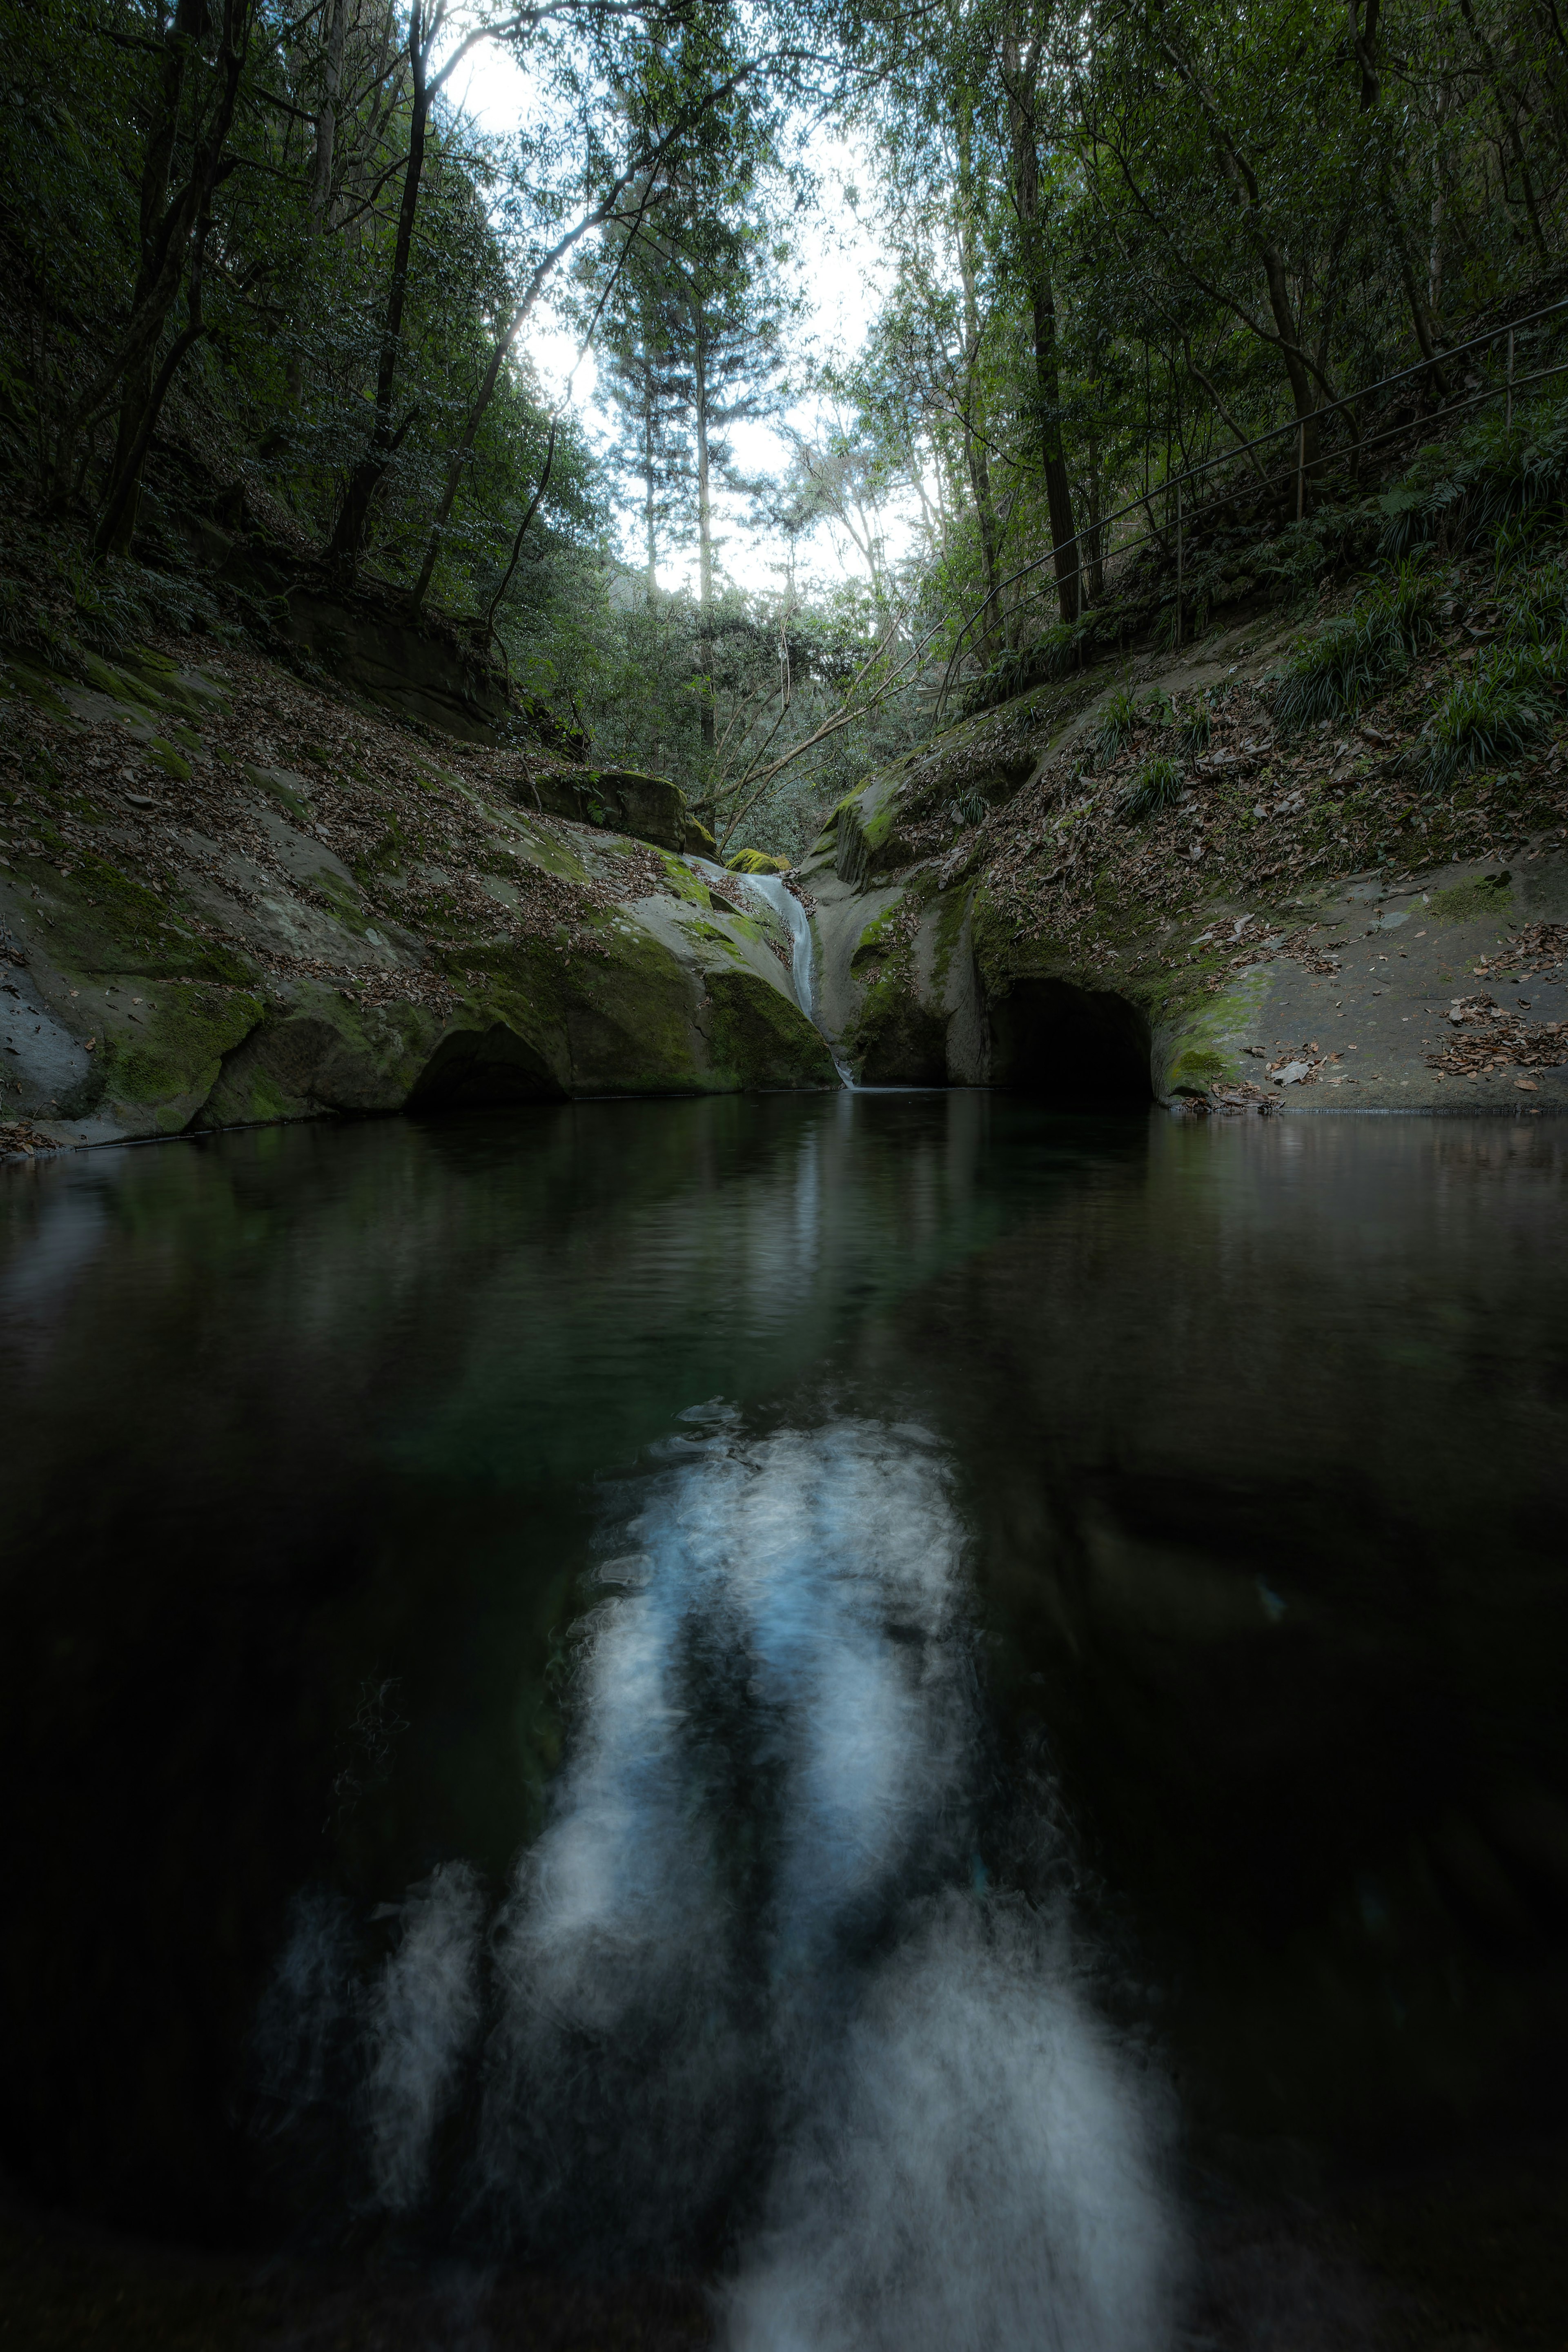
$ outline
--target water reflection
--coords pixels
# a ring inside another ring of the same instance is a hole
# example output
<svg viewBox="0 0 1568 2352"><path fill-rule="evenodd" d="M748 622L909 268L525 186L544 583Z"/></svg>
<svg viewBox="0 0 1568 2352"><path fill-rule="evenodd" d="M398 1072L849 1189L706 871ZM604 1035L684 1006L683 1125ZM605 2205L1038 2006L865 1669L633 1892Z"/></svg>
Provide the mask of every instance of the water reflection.
<svg viewBox="0 0 1568 2352"><path fill-rule="evenodd" d="M364 2174L381 2204L406 2216L429 2194L442 2126L459 2105L465 2056L476 2053L475 2135L456 2158L458 2202L484 2208L515 2248L607 2267L730 2258L729 2329L736 2352L837 2352L839 2347L1062 2347L1062 2352L1147 2352L1164 2336L1177 2236L1160 2181L1158 2111L1083 1991L1067 1910L988 1892L976 1839L982 1730L963 1538L942 1454L921 1430L851 1421L749 1437L733 1413L708 1408L620 1493L602 1541L605 1598L579 1628L569 1750L543 1833L524 1858L488 1939L472 1872L449 1864L409 1897L397 1946L357 2000L321 1965L322 1919L302 1916L268 2008L273 2050L300 2076L323 2041L322 2018L363 2017ZM489 2026L479 2055L480 1955L489 1972Z"/></svg>
<svg viewBox="0 0 1568 2352"><path fill-rule="evenodd" d="M134 2228L258 2239L291 2215L554 2252L652 2261L679 2211L693 2266L751 2252L732 2326L833 2340L795 2247L831 2282L877 2203L930 2216L905 2168L930 2137L922 2082L963 2079L1042 2179L1073 2137L1036 2081L1108 2081L1104 2112L1127 2116L1100 2016L1152 2015L1182 2090L1187 2151L1261 2194L1387 2175L1411 2147L1452 2167L1504 2135L1553 2128L1568 2074L1568 1607L1559 1492L1568 1427L1568 1131L1555 1122L1082 1123L1014 1098L853 1096L588 1107L436 1125L300 1129L15 1171L0 1200L0 1422L8 1438L0 1748L8 1790L0 1996L28 2024L0 2049L4 2155L34 2194ZM1071 1937L1057 1946L1066 1869L1000 1833L1050 1809L1031 1772L1041 1743L1081 1843ZM268 2138L243 2134L245 2056L295 1897L297 1930L274 2009ZM935 2169L978 2209L1005 2204L958 2124ZM993 2068L966 2020L1004 2015L1018 1983L1017 2069ZM675 1418L718 1394L739 1418ZM1084 1990L1083 1949L1119 1956Z"/></svg>

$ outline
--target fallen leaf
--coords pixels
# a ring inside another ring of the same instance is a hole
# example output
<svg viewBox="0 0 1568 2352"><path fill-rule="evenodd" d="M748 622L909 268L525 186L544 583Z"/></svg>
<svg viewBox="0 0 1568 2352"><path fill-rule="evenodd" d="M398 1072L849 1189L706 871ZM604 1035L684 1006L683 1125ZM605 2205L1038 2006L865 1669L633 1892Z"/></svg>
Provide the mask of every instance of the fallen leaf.
<svg viewBox="0 0 1568 2352"><path fill-rule="evenodd" d="M1516 1089L1523 1091L1538 1091L1536 1082L1524 1079L1515 1080Z"/></svg>

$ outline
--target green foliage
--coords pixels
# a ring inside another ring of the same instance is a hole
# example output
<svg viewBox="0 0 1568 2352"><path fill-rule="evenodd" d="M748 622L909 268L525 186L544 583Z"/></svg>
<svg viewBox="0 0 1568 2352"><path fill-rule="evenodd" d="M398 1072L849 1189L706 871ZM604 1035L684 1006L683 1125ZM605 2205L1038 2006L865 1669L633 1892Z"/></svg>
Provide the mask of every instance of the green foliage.
<svg viewBox="0 0 1568 2352"><path fill-rule="evenodd" d="M1176 804L1183 792L1183 772L1177 759L1168 755L1159 755L1148 761L1121 796L1117 809L1124 824L1137 823Z"/></svg>
<svg viewBox="0 0 1568 2352"><path fill-rule="evenodd" d="M1411 656L1432 639L1437 628L1436 583L1415 563L1406 560L1387 578L1362 593L1347 614L1331 622L1316 637L1296 646L1276 688L1274 705L1277 722L1289 730L1353 712L1402 674Z"/></svg>
<svg viewBox="0 0 1568 2352"><path fill-rule="evenodd" d="M1188 758L1199 756L1207 750L1212 737L1213 713L1207 698L1192 699L1183 707L1177 719L1178 740L1182 753Z"/></svg>
<svg viewBox="0 0 1568 2352"><path fill-rule="evenodd" d="M1383 551L1394 558L1439 540L1456 553L1493 541L1508 558L1534 551L1544 532L1561 529L1561 502L1568 489L1568 417L1560 396L1548 396L1516 413L1511 423L1495 411L1480 415L1454 444L1436 444L1422 451L1403 478L1376 502L1384 517Z"/></svg>
<svg viewBox="0 0 1568 2352"><path fill-rule="evenodd" d="M1102 708L1095 739L1095 748L1098 757L1113 759L1131 743L1144 719L1135 697L1130 688L1118 688L1108 696Z"/></svg>
<svg viewBox="0 0 1568 2352"><path fill-rule="evenodd" d="M1551 727L1553 716L1552 690L1561 685L1568 661L1568 647L1561 636L1548 645L1503 646L1478 663L1473 676L1451 685L1423 731L1419 752L1423 780L1428 790L1441 790L1463 772L1492 766L1523 752Z"/></svg>

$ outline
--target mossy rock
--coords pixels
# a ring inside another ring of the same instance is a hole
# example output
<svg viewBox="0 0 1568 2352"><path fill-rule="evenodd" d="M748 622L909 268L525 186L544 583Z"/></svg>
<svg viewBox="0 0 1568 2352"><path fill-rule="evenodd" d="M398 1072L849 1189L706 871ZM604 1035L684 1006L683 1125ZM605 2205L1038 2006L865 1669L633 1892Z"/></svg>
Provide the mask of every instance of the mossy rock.
<svg viewBox="0 0 1568 2352"><path fill-rule="evenodd" d="M336 1113L368 1114L402 1108L416 1087L441 1034L439 1016L411 1002L368 1009L321 983L300 988L289 1009L270 1012L226 1057L196 1122L204 1127L269 1122Z"/></svg>
<svg viewBox="0 0 1568 2352"><path fill-rule="evenodd" d="M114 1033L105 1038L96 1066L99 1104L127 1127L145 1129L149 1119L163 1133L179 1132L199 1113L219 1081L226 1057L242 1044L265 1015L265 1003L258 994L176 982L161 983L159 1002L150 1008L142 1034Z"/></svg>
<svg viewBox="0 0 1568 2352"><path fill-rule="evenodd" d="M738 851L726 861L728 870L746 874L784 876L791 871L790 860L749 847Z"/></svg>
<svg viewBox="0 0 1568 2352"><path fill-rule="evenodd" d="M826 1042L793 1003L754 972L712 973L708 978L709 1013L706 1027L712 1065L712 1084L739 1091L837 1087L838 1079Z"/></svg>
<svg viewBox="0 0 1568 2352"><path fill-rule="evenodd" d="M900 971L876 982L868 992L858 1016L841 1042L861 1084L943 1085L948 1081L946 1015L920 999L909 972Z"/></svg>
<svg viewBox="0 0 1568 2352"><path fill-rule="evenodd" d="M1500 919L1511 912L1514 903L1510 872L1505 870L1498 874L1475 877L1433 895L1426 912L1430 919L1442 923L1460 923Z"/></svg>

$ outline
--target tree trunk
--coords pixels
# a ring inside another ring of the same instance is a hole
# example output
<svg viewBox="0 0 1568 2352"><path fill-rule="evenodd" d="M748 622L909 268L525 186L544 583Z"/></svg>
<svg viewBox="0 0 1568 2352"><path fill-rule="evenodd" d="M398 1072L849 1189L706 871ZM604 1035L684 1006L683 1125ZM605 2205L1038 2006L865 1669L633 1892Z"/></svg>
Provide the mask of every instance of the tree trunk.
<svg viewBox="0 0 1568 2352"><path fill-rule="evenodd" d="M705 326L700 300L693 299L691 305L694 331L694 425L696 441L699 535L699 641L705 671L700 709L700 734L705 774L711 793L710 766L716 741L715 704L710 672L712 642L710 622L713 580L709 418ZM715 833L717 811L710 803Z"/></svg>
<svg viewBox="0 0 1568 2352"><path fill-rule="evenodd" d="M652 367L645 344L642 358L642 396L644 507L647 610L653 611L657 589L657 467L655 449L655 407Z"/></svg>
<svg viewBox="0 0 1568 2352"><path fill-rule="evenodd" d="M1218 108L1174 43L1156 27L1152 37L1198 105L1223 170L1239 201L1244 231L1262 268L1276 341L1284 364L1297 417L1303 428L1303 465L1308 471L1316 466L1320 453L1319 392L1302 349L1289 299L1288 275L1282 254L1262 230L1260 193L1256 173L1224 125Z"/></svg>
<svg viewBox="0 0 1568 2352"><path fill-rule="evenodd" d="M1104 553L1100 526L1100 482L1099 463L1100 448L1097 434L1091 430L1087 436L1087 459L1089 471L1088 527L1082 535L1089 602L1092 604L1102 602L1104 594L1103 558Z"/></svg>
<svg viewBox="0 0 1568 2352"><path fill-rule="evenodd" d="M338 105L347 26L348 0L331 0L327 36L323 95L315 123L315 146L310 202L312 235L322 236L331 225L332 175L334 163Z"/></svg>
<svg viewBox="0 0 1568 2352"><path fill-rule="evenodd" d="M1039 447L1044 472L1060 615L1065 622L1077 619L1083 600L1070 487L1063 445L1054 299L1045 251L1034 111L1035 65L1020 54L1016 34L1009 33L1004 43L1004 78L1007 99L1009 137L1014 175L1014 195L1030 300L1038 410Z"/></svg>
<svg viewBox="0 0 1568 2352"><path fill-rule="evenodd" d="M194 125L188 176L172 196L169 185L173 155L187 84L187 64L207 23L206 0L179 0L164 66L160 111L149 137L140 194L140 262L132 300L132 325L110 370L123 370L115 442L94 537L99 555L124 553L131 544L139 509L141 475L164 398L184 355L202 334L202 258L210 226L212 195L225 171L225 153L243 68L248 0L226 0L218 62L218 89L206 123ZM188 263L188 323L159 361L157 349ZM111 373L89 401L95 406L115 379Z"/></svg>
<svg viewBox="0 0 1568 2352"><path fill-rule="evenodd" d="M395 429L393 415L407 292L412 241L420 193L431 98L427 74L430 54L442 13L437 6L426 31L420 0L414 0L407 44L413 88L408 144L391 274L383 320L373 428L369 445L351 474L329 549L330 558L352 571L363 552L374 499L411 419Z"/></svg>
<svg viewBox="0 0 1568 2352"><path fill-rule="evenodd" d="M981 340L973 239L973 197L971 128L967 105L961 103L958 129L959 194L958 247L963 297L965 382L964 410L961 426L966 467L975 508L984 571L992 619L976 649L983 663L989 663L997 640L1006 643L1005 617L998 602L1000 536L985 444L973 427L978 397L977 365Z"/></svg>

